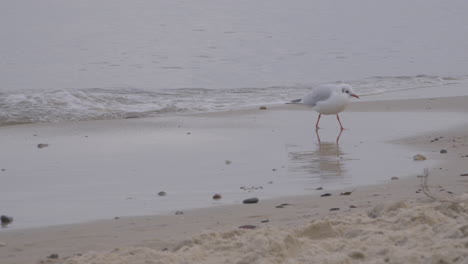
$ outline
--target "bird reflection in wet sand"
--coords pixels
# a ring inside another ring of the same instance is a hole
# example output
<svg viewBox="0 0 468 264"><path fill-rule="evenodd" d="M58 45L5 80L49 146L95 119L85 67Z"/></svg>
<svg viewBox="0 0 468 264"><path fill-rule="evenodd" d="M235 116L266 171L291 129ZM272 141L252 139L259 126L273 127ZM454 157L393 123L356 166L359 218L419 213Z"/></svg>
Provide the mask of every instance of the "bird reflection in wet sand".
<svg viewBox="0 0 468 264"><path fill-rule="evenodd" d="M317 148L312 151L308 151L290 152L289 154L291 159L292 167L295 172L311 174L316 177L317 176L323 179L330 179L341 178L344 172L343 163L346 159L343 158L345 154L341 149L338 143L341 136L344 130L340 130L335 142L325 142L321 141L318 130L316 130L317 140Z"/></svg>

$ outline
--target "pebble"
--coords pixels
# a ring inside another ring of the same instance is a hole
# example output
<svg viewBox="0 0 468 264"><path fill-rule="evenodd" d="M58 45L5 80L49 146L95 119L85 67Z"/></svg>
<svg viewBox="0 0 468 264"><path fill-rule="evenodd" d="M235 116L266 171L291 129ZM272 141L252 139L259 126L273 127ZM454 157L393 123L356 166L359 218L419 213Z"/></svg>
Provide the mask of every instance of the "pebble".
<svg viewBox="0 0 468 264"><path fill-rule="evenodd" d="M420 154L415 154L417 155L413 156L413 160L417 161L421 161L426 160L426 157L425 156Z"/></svg>
<svg viewBox="0 0 468 264"><path fill-rule="evenodd" d="M321 197L325 197L333 195L330 193L324 193L326 194L322 194Z"/></svg>
<svg viewBox="0 0 468 264"><path fill-rule="evenodd" d="M317 190L323 190L323 187L319 187L317 188L315 189Z"/></svg>
<svg viewBox="0 0 468 264"><path fill-rule="evenodd" d="M283 204L276 206L276 208L284 208L286 206L291 205L287 203L283 203Z"/></svg>
<svg viewBox="0 0 468 264"><path fill-rule="evenodd" d="M350 205L349 208L356 208L358 207L354 205Z"/></svg>
<svg viewBox="0 0 468 264"><path fill-rule="evenodd" d="M461 174L459 175L461 176L468 176L468 173L463 173Z"/></svg>
<svg viewBox="0 0 468 264"><path fill-rule="evenodd" d="M157 194L160 196L165 196L168 194L164 191L161 191Z"/></svg>
<svg viewBox="0 0 468 264"><path fill-rule="evenodd" d="M343 192L339 194L341 195L350 195L353 193L351 192L347 191L349 192Z"/></svg>
<svg viewBox="0 0 468 264"><path fill-rule="evenodd" d="M270 221L267 219L263 220L262 219L261 223L268 223Z"/></svg>
<svg viewBox="0 0 468 264"><path fill-rule="evenodd" d="M446 154L447 152L447 150L443 149L441 150L440 151L441 154Z"/></svg>
<svg viewBox="0 0 468 264"><path fill-rule="evenodd" d="M46 258L53 259L58 259L59 257L59 255L55 253L50 255Z"/></svg>
<svg viewBox="0 0 468 264"><path fill-rule="evenodd" d="M213 195L212 199L217 200L221 199L223 197L219 194L214 194L216 195Z"/></svg>
<svg viewBox="0 0 468 264"><path fill-rule="evenodd" d="M232 162L230 160L226 160L225 163L226 165L230 165Z"/></svg>
<svg viewBox="0 0 468 264"><path fill-rule="evenodd" d="M6 169L2 168L1 171L6 171Z"/></svg>
<svg viewBox="0 0 468 264"><path fill-rule="evenodd" d="M260 105L259 110L267 110L267 107L265 106L261 106Z"/></svg>
<svg viewBox="0 0 468 264"><path fill-rule="evenodd" d="M255 197L253 198L245 199L243 202L243 204L253 204L258 203L259 199Z"/></svg>
<svg viewBox="0 0 468 264"><path fill-rule="evenodd" d="M243 229L254 229L257 227L253 225L241 225L243 226L239 226L238 228Z"/></svg>
<svg viewBox="0 0 468 264"><path fill-rule="evenodd" d="M0 217L0 221L2 225L6 225L10 224L13 220L13 217L8 216L4 215L1 215Z"/></svg>
<svg viewBox="0 0 468 264"><path fill-rule="evenodd" d="M328 210L332 211L336 211L341 209L339 208L331 208Z"/></svg>
<svg viewBox="0 0 468 264"><path fill-rule="evenodd" d="M183 211L177 211L176 210L175 215L183 215L184 214Z"/></svg>
<svg viewBox="0 0 468 264"><path fill-rule="evenodd" d="M398 177L395 176L391 177L391 180L398 180L400 178Z"/></svg>
<svg viewBox="0 0 468 264"><path fill-rule="evenodd" d="M37 146L39 149L44 148L49 146L49 144L40 143L40 144L37 145Z"/></svg>

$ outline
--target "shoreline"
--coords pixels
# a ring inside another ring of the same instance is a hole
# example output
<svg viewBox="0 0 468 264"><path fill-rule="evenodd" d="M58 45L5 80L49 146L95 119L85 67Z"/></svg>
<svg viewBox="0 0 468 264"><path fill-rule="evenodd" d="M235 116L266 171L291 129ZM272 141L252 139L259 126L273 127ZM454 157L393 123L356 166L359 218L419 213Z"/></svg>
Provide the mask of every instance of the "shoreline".
<svg viewBox="0 0 468 264"><path fill-rule="evenodd" d="M85 223L5 231L0 231L0 242L5 242L6 246L0 248L0 258L5 259L6 263L23 263L46 259L48 255L58 253L61 260L74 254L90 251L105 251L117 247L141 246L155 250L169 249L169 253L177 251L177 244L202 232L227 232L243 225L252 225L262 229L267 228L289 228L305 225L312 220L339 215L344 217L357 211L364 212L381 204L387 204L407 199L408 206L425 204L428 198L418 191L420 179L415 176L423 171L408 171L408 178L401 175L394 175L402 178L393 181L388 178L386 183L359 187L348 196L338 195L343 191L352 191L352 189L334 190L322 190L333 194L329 197L319 197L320 194L295 196L263 200L257 205L228 205L184 211L183 215L167 215L124 217L112 220L100 220ZM428 160L436 163L431 166L429 184L439 197L454 197L466 192L466 181L460 174L468 171L468 167L464 164L468 159L468 141L467 124L457 127L421 132L416 135L406 136L396 139L390 139L391 143L403 144L427 153ZM455 98L417 99L410 101L395 100L384 102L364 102L350 106L349 112L384 111L395 111L395 106L400 111L419 111L436 113L447 111L468 112L466 105L467 97ZM206 116L240 115L230 111L225 113L214 113L201 115ZM278 106L280 110L295 110L295 106ZM99 253L101 257L113 255L111 253ZM439 154L440 149L446 149L448 154ZM337 211L328 211L332 208L341 208ZM289 204L279 208L275 208L284 203ZM247 114L258 110L246 110ZM271 107L272 113L278 107ZM78 256L75 263L81 263Z"/></svg>

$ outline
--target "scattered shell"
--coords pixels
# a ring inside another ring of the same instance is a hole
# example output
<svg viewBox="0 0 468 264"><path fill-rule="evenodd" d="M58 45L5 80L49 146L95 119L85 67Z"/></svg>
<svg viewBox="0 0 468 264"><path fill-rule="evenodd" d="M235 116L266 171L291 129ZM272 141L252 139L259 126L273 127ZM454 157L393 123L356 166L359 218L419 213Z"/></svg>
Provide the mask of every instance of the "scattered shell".
<svg viewBox="0 0 468 264"><path fill-rule="evenodd" d="M390 178L392 179L390 180L398 180L400 178L396 176L394 176Z"/></svg>
<svg viewBox="0 0 468 264"><path fill-rule="evenodd" d="M219 194L214 194L216 195L213 195L212 199L217 200L221 199L223 197Z"/></svg>
<svg viewBox="0 0 468 264"><path fill-rule="evenodd" d="M447 150L443 149L441 150L440 151L441 154L446 154L447 152Z"/></svg>
<svg viewBox="0 0 468 264"><path fill-rule="evenodd" d="M415 154L417 155L413 156L413 160L417 161L421 161L426 160L426 157L425 156L420 154Z"/></svg>
<svg viewBox="0 0 468 264"><path fill-rule="evenodd" d="M158 196L165 196L168 194L164 191L160 191L158 194Z"/></svg>
<svg viewBox="0 0 468 264"><path fill-rule="evenodd" d="M259 110L267 110L267 107L265 106L261 106L260 105Z"/></svg>
<svg viewBox="0 0 468 264"><path fill-rule="evenodd" d="M253 204L258 203L259 199L255 197L253 198L245 199L243 202L243 204Z"/></svg>
<svg viewBox="0 0 468 264"><path fill-rule="evenodd" d="M257 227L253 225L241 225L243 226L239 226L238 228L243 229L254 229Z"/></svg>
<svg viewBox="0 0 468 264"><path fill-rule="evenodd" d="M48 145L50 144L41 143L36 146L40 149L50 146Z"/></svg>
<svg viewBox="0 0 468 264"><path fill-rule="evenodd" d="M324 193L326 194L322 194L321 197L325 197L333 195L330 193Z"/></svg>

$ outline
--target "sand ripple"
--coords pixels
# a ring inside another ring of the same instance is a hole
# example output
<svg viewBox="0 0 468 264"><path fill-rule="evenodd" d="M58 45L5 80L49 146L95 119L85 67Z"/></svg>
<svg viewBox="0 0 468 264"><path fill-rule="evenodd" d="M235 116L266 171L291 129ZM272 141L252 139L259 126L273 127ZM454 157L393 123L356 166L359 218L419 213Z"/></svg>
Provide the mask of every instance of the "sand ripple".
<svg viewBox="0 0 468 264"><path fill-rule="evenodd" d="M65 264L93 263L97 264L112 263L147 263L235 263L239 264L266 263L468 263L468 195L464 195L451 202L400 202L384 206L376 206L372 210L338 214L315 220L304 226L290 229L270 227L253 230L234 230L226 232L215 232L202 234L182 243L177 247L168 251L163 251L144 247L115 249L107 252L92 252L67 259Z"/></svg>

